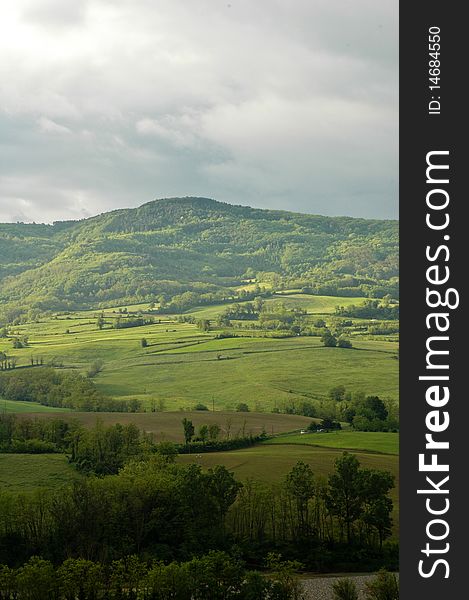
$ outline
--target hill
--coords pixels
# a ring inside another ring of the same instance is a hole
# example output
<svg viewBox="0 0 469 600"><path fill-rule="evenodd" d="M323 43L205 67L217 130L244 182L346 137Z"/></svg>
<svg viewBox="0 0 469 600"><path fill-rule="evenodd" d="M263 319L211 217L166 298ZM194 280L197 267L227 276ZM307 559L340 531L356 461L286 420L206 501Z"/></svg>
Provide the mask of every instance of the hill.
<svg viewBox="0 0 469 600"><path fill-rule="evenodd" d="M57 222L52 225L15 223L0 225L0 302L4 308L3 320L12 320L22 307L31 310L61 310L94 308L145 302L165 302L177 295L190 292L223 300L248 281L254 281L261 287L310 287L310 293L342 296L397 295L398 222L310 215L230 205L205 198L186 197L156 200L134 209L117 210L79 221Z"/></svg>

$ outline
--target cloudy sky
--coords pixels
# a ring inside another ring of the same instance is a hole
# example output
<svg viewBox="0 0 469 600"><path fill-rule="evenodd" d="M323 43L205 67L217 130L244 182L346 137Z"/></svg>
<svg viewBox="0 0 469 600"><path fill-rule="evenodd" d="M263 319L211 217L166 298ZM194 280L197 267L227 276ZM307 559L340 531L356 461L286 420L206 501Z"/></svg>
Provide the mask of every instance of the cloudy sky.
<svg viewBox="0 0 469 600"><path fill-rule="evenodd" d="M398 49L397 0L17 0L0 2L0 221L48 221L81 218L116 208L135 206L159 197L197 195L233 203L322 214L393 218L397 216L397 75Z"/></svg>

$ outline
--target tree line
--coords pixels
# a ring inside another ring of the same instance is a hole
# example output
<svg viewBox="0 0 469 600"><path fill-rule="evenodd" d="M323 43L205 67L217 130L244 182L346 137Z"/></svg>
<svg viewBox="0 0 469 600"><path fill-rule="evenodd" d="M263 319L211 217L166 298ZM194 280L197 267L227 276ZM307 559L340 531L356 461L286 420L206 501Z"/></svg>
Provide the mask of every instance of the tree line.
<svg viewBox="0 0 469 600"><path fill-rule="evenodd" d="M399 305L390 303L391 298L388 294L382 301L375 299L366 299L362 305L350 305L346 307L340 306L336 307L335 314L341 316L347 317L371 319L390 320L399 320Z"/></svg>
<svg viewBox="0 0 469 600"><path fill-rule="evenodd" d="M94 427L86 428L77 420L34 418L5 413L0 415L0 453L26 453L30 454L51 453L65 453L69 461L80 471L87 474L103 475L116 474L129 459L140 457L157 453L166 457L174 457L178 454L225 451L251 446L266 438L265 432L255 436L242 430L233 435L228 430L225 439L218 439L222 428L217 423L203 424L199 427L198 435L195 435L195 429L191 421L185 418L182 423L185 441L183 445L165 441L155 444L153 435L141 430L132 423L125 425L118 423L106 427L98 418Z"/></svg>
<svg viewBox="0 0 469 600"><path fill-rule="evenodd" d="M333 388L329 391L329 398L336 403L336 414L343 420L349 423L355 430L364 431L380 431L384 432L388 431L395 432L399 431L399 416L397 403L390 400L385 401L376 395L367 395L363 392L351 392L346 390L345 386L340 385Z"/></svg>
<svg viewBox="0 0 469 600"><path fill-rule="evenodd" d="M0 599L5 600L167 600L172 598L179 600L297 600L301 598L300 585L294 574L296 563L285 561L272 553L266 564L271 570L268 577L260 572L247 569L243 561L222 551L211 551L206 555L183 562L173 561L167 564L161 561L146 561L134 555L114 561L109 565L80 558L68 558L57 566L50 561L34 556L22 566L16 569L0 564Z"/></svg>
<svg viewBox="0 0 469 600"><path fill-rule="evenodd" d="M346 562L350 568L363 564L365 555L372 567L397 559L392 546L383 545L391 532L392 502L388 495L394 484L392 475L385 471L363 469L354 455L345 453L336 460L334 471L326 478L314 474L309 466L298 462L279 485L268 485L250 480L242 484L223 465L206 470L195 464L175 464L173 454L159 452L155 454L130 457L116 475L83 478L60 490L39 490L28 495L0 494L0 562L16 567L36 555L58 564L68 558L80 558L107 564L133 554L167 562L186 560L213 550L233 552L254 563L272 551L280 552L289 559L300 560L306 568L315 570L330 569Z"/></svg>
<svg viewBox="0 0 469 600"><path fill-rule="evenodd" d="M59 371L50 367L35 368L23 368L0 373L0 396L8 400L36 402L46 406L71 408L75 410L103 412L136 412L141 410L141 403L137 400L124 400L111 398L99 391L91 380L78 373Z"/></svg>

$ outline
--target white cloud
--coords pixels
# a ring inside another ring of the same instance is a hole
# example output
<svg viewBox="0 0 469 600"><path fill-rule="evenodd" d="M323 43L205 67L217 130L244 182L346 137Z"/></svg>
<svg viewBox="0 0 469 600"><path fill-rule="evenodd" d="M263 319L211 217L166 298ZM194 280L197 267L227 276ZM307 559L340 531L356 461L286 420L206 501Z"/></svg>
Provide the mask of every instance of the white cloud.
<svg viewBox="0 0 469 600"><path fill-rule="evenodd" d="M159 120L146 118L139 120L136 124L137 132L142 135L152 136L168 142L176 147L185 148L189 148L195 146L197 142L195 130L196 122L186 116L179 118L169 115Z"/></svg>
<svg viewBox="0 0 469 600"><path fill-rule="evenodd" d="M70 134L71 130L69 128L59 124L52 120L46 117L40 117L38 120L38 124L41 132L45 133L62 134Z"/></svg>
<svg viewBox="0 0 469 600"><path fill-rule="evenodd" d="M397 207L397 2L378 3L373 0L204 0L84 0L66 4L60 0L16 0L0 10L0 176L10 181L7 190L0 185L0 218L7 218L3 207L19 196L31 203L22 209L28 219L39 211L60 218L138 204L155 197L183 194L206 195L226 201L332 214L354 214L362 216L396 216ZM39 186L12 188L12 182L30 181L40 175Z"/></svg>

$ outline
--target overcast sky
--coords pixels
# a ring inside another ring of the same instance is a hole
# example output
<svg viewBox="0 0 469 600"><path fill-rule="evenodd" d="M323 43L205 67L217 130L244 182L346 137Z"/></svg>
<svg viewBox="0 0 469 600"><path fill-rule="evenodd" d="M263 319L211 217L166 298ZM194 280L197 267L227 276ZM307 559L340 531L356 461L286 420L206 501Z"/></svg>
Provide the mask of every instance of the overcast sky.
<svg viewBox="0 0 469 600"><path fill-rule="evenodd" d="M320 214L396 218L398 203L397 129L398 123L398 0L6 0L0 3L0 221L48 221L81 218L116 208L136 206L159 197L197 195L234 203Z"/></svg>

